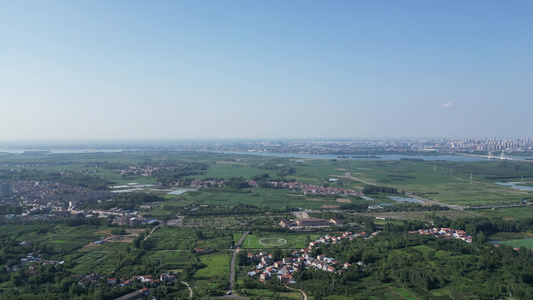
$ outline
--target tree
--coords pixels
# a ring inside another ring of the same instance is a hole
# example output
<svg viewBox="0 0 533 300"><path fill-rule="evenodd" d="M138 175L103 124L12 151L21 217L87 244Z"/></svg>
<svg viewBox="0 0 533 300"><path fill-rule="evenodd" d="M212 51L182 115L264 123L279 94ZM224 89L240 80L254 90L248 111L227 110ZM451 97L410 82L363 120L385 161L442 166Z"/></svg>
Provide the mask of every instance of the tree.
<svg viewBox="0 0 533 300"><path fill-rule="evenodd" d="M240 264L241 266L246 264L247 262L247 256L245 252L246 251L239 251L236 256L236 263L239 267Z"/></svg>
<svg viewBox="0 0 533 300"><path fill-rule="evenodd" d="M196 235L198 239L203 239L203 231L201 230L196 230Z"/></svg>

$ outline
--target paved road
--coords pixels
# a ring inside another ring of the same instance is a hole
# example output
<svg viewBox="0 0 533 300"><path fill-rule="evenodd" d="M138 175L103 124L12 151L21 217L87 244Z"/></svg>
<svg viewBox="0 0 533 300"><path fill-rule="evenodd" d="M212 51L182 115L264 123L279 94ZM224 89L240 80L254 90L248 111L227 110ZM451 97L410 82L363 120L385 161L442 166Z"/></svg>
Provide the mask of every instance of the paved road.
<svg viewBox="0 0 533 300"><path fill-rule="evenodd" d="M350 172L345 172L345 177L352 180L358 181L364 183L368 185L372 185L373 186L377 184L373 183L359 179L355 177L351 176Z"/></svg>
<svg viewBox="0 0 533 300"><path fill-rule="evenodd" d="M235 249L233 250L233 254L230 266L229 290L228 293L230 295L223 297L226 298L238 298L238 296L233 295L234 284L235 272L235 259L239 249L247 235L251 232L247 231L242 235L242 236L237 244L235 245Z"/></svg>
<svg viewBox="0 0 533 300"><path fill-rule="evenodd" d="M150 236L157 228L161 226L162 225L157 225L157 226L153 228L150 232L144 239L145 242Z"/></svg>
<svg viewBox="0 0 533 300"><path fill-rule="evenodd" d="M430 204L437 205L450 208L451 209L458 210L464 212L468 214L474 214L471 212L465 211L463 207L456 205L450 205L446 204L433 200L432 200L418 196L416 196L410 193L405 193L406 196L418 199ZM375 185L377 184L373 183L359 179L355 177L351 176L350 172L346 172L345 175L346 178L361 182L370 185Z"/></svg>

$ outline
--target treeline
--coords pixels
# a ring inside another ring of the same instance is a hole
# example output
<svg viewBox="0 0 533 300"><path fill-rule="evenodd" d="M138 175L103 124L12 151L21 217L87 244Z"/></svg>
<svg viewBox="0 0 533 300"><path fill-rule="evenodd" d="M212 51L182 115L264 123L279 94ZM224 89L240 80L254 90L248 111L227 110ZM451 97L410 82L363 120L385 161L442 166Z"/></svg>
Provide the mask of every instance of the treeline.
<svg viewBox="0 0 533 300"><path fill-rule="evenodd" d="M386 206L381 209L380 208L380 212L389 212L408 211L437 211L450 210L450 208L445 206L435 205L430 205L410 204L402 204L400 205Z"/></svg>
<svg viewBox="0 0 533 300"><path fill-rule="evenodd" d="M274 209L270 207L266 206L262 207L240 203L236 204L238 205L228 207L216 206L196 207L187 209L182 212L182 214L189 216L221 215L246 214L256 214L275 213L286 212L287 209ZM288 209L293 209L289 207Z"/></svg>
<svg viewBox="0 0 533 300"><path fill-rule="evenodd" d="M21 214L23 210L22 206L8 205L0 205L0 215L17 214L17 215Z"/></svg>
<svg viewBox="0 0 533 300"><path fill-rule="evenodd" d="M396 188L380 186L368 185L366 185L363 189L362 193L363 192L365 194L373 194L382 193L397 194L398 192L398 190Z"/></svg>
<svg viewBox="0 0 533 300"><path fill-rule="evenodd" d="M107 210L113 208L120 208L126 210L132 210L136 209L140 205L153 202L163 202L166 200L161 197L154 194L142 193L118 193L112 200L108 201L104 201L100 203L94 203L87 204L86 208L99 209L103 209Z"/></svg>
<svg viewBox="0 0 533 300"><path fill-rule="evenodd" d="M92 162L84 165L84 167L91 168L97 167L100 168L110 170L117 170L124 169L128 168L129 164L122 163L116 162L102 161L104 162L97 161L96 162Z"/></svg>
<svg viewBox="0 0 533 300"><path fill-rule="evenodd" d="M473 218L459 218L455 220L443 219L439 219L435 222L435 226L444 227L451 227L451 228L464 230L473 235L481 232L486 235L490 235L501 231L508 232L525 232L533 229L533 217L524 218L517 220L506 220L494 218L492 219L481 217L477 217Z"/></svg>
<svg viewBox="0 0 533 300"><path fill-rule="evenodd" d="M191 176L199 175L203 175L208 168L208 165L203 163L190 163L184 165L180 164L176 165L169 165L174 169L170 170L162 170L156 174L156 178L159 183L164 186L167 186L173 182L177 181L181 181L185 180L184 177ZM188 179L188 184L181 184L184 185L189 185L192 179Z"/></svg>
<svg viewBox="0 0 533 300"><path fill-rule="evenodd" d="M357 238L352 241L322 246L314 250L314 255L323 254L329 257L333 257L342 262L348 262L352 264L342 275L308 269L295 274L297 282L301 282L303 289L313 297L321 299L333 295L357 295L361 298L379 297L379 286L383 284L383 292L389 291L386 287L392 284L410 290L422 298L433 298L432 289L456 299L465 298L496 299L508 296L511 291L514 298L529 299L533 298L533 254L529 250L522 248L518 252L507 246L494 247L435 237L402 233L388 233L384 232L369 240ZM354 264L360 261L365 263L361 266Z"/></svg>
<svg viewBox="0 0 533 300"><path fill-rule="evenodd" d="M74 173L62 174L59 172L45 172L34 170L23 169L15 171L0 170L0 180L21 181L28 181L33 180L38 181L57 182L69 185L82 187L93 190L106 190L108 189L107 185L114 183L101 178L95 174L94 175L82 173Z"/></svg>
<svg viewBox="0 0 533 300"><path fill-rule="evenodd" d="M256 168L263 170L276 170L278 171L276 175L279 177L284 177L295 174L296 170L292 167L286 165L272 164L252 164L251 167Z"/></svg>

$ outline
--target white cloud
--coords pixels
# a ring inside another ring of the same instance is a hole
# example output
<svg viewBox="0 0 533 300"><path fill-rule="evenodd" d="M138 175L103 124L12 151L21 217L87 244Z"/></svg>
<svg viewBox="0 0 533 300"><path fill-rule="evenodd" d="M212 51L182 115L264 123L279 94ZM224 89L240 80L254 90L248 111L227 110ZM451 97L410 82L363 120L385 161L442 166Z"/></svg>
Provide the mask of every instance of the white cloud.
<svg viewBox="0 0 533 300"><path fill-rule="evenodd" d="M451 102L447 102L443 104L444 109L445 108L449 108L453 106L453 103Z"/></svg>

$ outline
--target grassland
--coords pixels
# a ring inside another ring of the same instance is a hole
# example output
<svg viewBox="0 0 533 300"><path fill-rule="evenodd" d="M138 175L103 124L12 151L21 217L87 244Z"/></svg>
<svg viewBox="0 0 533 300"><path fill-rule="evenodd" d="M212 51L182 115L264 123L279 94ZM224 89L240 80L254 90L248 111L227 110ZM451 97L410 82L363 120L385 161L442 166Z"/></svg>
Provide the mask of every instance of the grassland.
<svg viewBox="0 0 533 300"><path fill-rule="evenodd" d="M510 219L514 219L516 220L533 216L533 207L529 206L523 206L521 207L509 207L490 209L474 209L470 210L470 211L482 216L494 217L508 220Z"/></svg>
<svg viewBox="0 0 533 300"><path fill-rule="evenodd" d="M533 249L533 239L520 239L518 240L514 240L503 242L500 244L510 245L517 248L522 247L524 247L528 249Z"/></svg>
<svg viewBox="0 0 533 300"><path fill-rule="evenodd" d="M187 217L183 223L190 228L159 227L146 241L142 249L134 248L130 242L113 242L95 246L90 243L104 238L107 227L86 225L71 227L54 222L21 226L2 225L2 236L8 235L17 241L30 240L49 248L44 258L66 261L65 268L70 272L78 274L100 273L104 276L130 276L152 271L158 268L185 274L195 290L204 295L226 288L231 251L226 250L241 237L241 229L251 225L265 226L276 225L278 218L287 217L288 213L283 212L277 214L226 216L209 216ZM154 163L163 162L169 159L205 163L209 166L204 174L186 177L197 179L212 177L225 178L242 176L247 179L257 174L268 173L271 178L277 179L277 165L289 166L295 169L295 173L283 179L308 183L358 189L363 189L365 184L344 177L346 172L359 179L449 204L472 205L518 203L533 199L533 194L493 184L497 181L533 181L533 166L510 162L459 162L320 160L295 160L284 158L196 153L182 153L168 156L140 153L118 153L104 156L111 163L140 165L150 160ZM216 206L235 206L241 203L280 209L288 206L318 210L324 205L340 205L334 197L304 196L303 192L280 189L247 188L235 192L213 189L191 192L181 195L165 195L166 202L154 205L145 215L163 219L190 204ZM100 154L18 156L2 155L2 162L35 164L31 169L48 172L69 171L97 171L96 175L118 184L133 182L144 183L155 183L155 178L137 176L123 177L114 169L93 168L105 158ZM242 248L248 250L300 249L318 237L318 233L263 232L255 230L243 241ZM380 299L397 298L402 299L433 298L449 294L449 290L435 291L431 294L419 289L407 289L397 284L376 283L371 277L361 281L361 297ZM533 207L470 210L474 214L506 219L519 219L533 216ZM454 255L444 250L436 251L426 246L415 246L406 253L410 255L433 255L438 259L467 260L468 256ZM391 217L399 224L405 219L428 220L430 212L401 211L386 213L369 213L364 215ZM531 235L501 235L500 239L511 245L533 248L533 240L521 239ZM369 194L375 201L365 201L355 197L348 197L351 203L376 204L386 202L402 207L388 198L391 194ZM436 211L435 215L455 219L470 215L461 211ZM268 298L282 295L262 289L250 289L249 295ZM196 255L192 250L197 247L210 247L217 251L204 255ZM282 294L285 297L297 299L302 295L296 292ZM9 165L0 168L5 170L28 168ZM331 183L326 180L331 177L340 179L340 183ZM333 297L330 299L350 299L350 295ZM346 214L346 222L355 216ZM386 221L376 221L376 225L383 225ZM272 242L264 242L271 237Z"/></svg>
<svg viewBox="0 0 533 300"><path fill-rule="evenodd" d="M296 173L286 178L308 183L324 185L330 177L342 179L342 187L360 189L364 187L364 183L343 178L346 172L357 178L377 185L391 187L430 199L449 204L464 205L477 205L507 203L517 203L525 199L533 200L533 193L522 191L493 184L496 182L528 180L533 180L533 165L524 163L487 161L471 162L419 161L388 161L330 160L305 160L296 162L287 159L284 163L296 169ZM206 195L194 200L202 201L207 204L224 202L231 203L238 201L243 201L260 205L271 202L273 207L281 204L311 208L319 208L323 203L312 204L304 199L289 199L284 195L274 193L270 195L266 192L259 192L259 199L241 195L232 197L220 195ZM237 170L238 174L250 174L264 173L264 171L253 167L252 160L258 158L249 158L248 160L226 164L217 164L210 168L209 175L221 175L229 176ZM272 202L269 197L274 197L279 200Z"/></svg>
<svg viewBox="0 0 533 300"><path fill-rule="evenodd" d="M316 234L301 234L271 233L265 233L258 236L253 234L249 234L243 242L241 248L246 249L271 249L275 248L286 249L299 249L307 247L309 241L317 239L320 236ZM275 238L286 242L279 243L277 242L268 243L270 242L265 240L271 238ZM237 243L241 236L240 234L234 234L234 241ZM263 243L259 242L262 241Z"/></svg>
<svg viewBox="0 0 533 300"><path fill-rule="evenodd" d="M533 181L533 164L503 161L454 162L405 160L393 161L371 160L320 160L316 159L296 160L288 158L234 154L204 153L199 152L159 153L124 152L120 153L43 154L35 155L2 155L2 162L8 165L0 167L4 170L33 169L47 172L72 171L81 171L101 177L116 185L134 182L145 184L156 184L156 179L152 177L134 176L123 176L114 168L94 168L102 162L121 165L139 165L148 161L152 164L171 162L191 162L204 163L210 166L200 175L183 177L196 179L240 177L249 178L258 174L266 173L276 179L279 166L288 166L297 171L284 179L324 185L330 177L341 179L343 188L363 189L364 183L343 178L346 172L359 179L379 185L396 188L419 196L449 204L466 205L476 205L507 203L517 203L523 200L533 200L533 193L496 185L493 182L504 182ZM315 209L332 203L310 201L304 197L290 196L284 191L255 189L249 193L202 193L189 197L165 196L169 198L182 198L186 200L172 205L196 203L215 205L234 205L238 202L276 208L289 206ZM162 215L162 210L153 214Z"/></svg>

